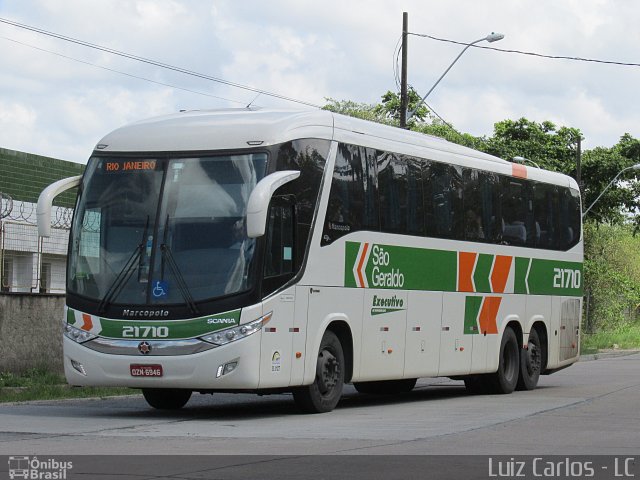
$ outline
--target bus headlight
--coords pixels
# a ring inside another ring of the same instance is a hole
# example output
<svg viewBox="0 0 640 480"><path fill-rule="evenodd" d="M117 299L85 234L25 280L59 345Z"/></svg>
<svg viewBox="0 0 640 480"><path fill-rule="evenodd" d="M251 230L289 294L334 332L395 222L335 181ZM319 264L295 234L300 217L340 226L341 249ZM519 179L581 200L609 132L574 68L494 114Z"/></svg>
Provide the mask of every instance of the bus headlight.
<svg viewBox="0 0 640 480"><path fill-rule="evenodd" d="M74 327L67 323L63 323L63 335L77 343L83 343L96 338L96 335L92 334L89 332Z"/></svg>
<svg viewBox="0 0 640 480"><path fill-rule="evenodd" d="M269 313L250 323L217 331L211 334L199 338L206 342L219 346L247 337L260 330L265 324L269 322L272 317L273 312L269 312Z"/></svg>

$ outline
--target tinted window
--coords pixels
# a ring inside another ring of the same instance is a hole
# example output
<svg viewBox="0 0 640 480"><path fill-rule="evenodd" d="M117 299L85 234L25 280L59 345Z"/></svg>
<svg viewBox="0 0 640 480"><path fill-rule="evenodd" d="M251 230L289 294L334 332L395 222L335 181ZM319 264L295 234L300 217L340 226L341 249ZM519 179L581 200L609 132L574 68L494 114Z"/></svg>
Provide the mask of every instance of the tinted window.
<svg viewBox="0 0 640 480"><path fill-rule="evenodd" d="M371 149L350 145L340 144L337 152L323 234L322 245L327 244L348 233L360 230L379 230L377 201L376 168L376 152Z"/></svg>
<svg viewBox="0 0 640 480"><path fill-rule="evenodd" d="M535 246L542 248L555 248L555 232L556 230L554 216L555 211L554 204L554 197L557 197L557 186L536 182L533 186L534 219L535 239Z"/></svg>
<svg viewBox="0 0 640 480"><path fill-rule="evenodd" d="M406 156L390 152L378 151L350 145L340 145L335 164L322 244L325 245L350 232L364 229L403 234L467 241L560 250L567 250L580 241L581 223L579 193L570 189L520 178ZM380 222L379 227L376 219L378 210Z"/></svg>
<svg viewBox="0 0 640 480"><path fill-rule="evenodd" d="M391 232L404 233L412 235L424 235L424 222L421 174L420 164L414 159L384 152L380 152L378 156L378 179L380 214L381 228L382 232Z"/></svg>
<svg viewBox="0 0 640 480"><path fill-rule="evenodd" d="M296 241L295 256L296 266L299 267L303 264L310 231L319 195L319 191L331 141L316 139L303 139L285 143L279 146L276 155L276 170L295 170L300 171L300 176L296 181L286 184L278 190L278 195L290 195L295 199L296 221Z"/></svg>
<svg viewBox="0 0 640 480"><path fill-rule="evenodd" d="M559 243L561 249L567 249L574 245L579 241L580 237L581 220L580 213L580 200L579 191L567 189L562 189L558 219L559 219L558 232L559 230Z"/></svg>
<svg viewBox="0 0 640 480"><path fill-rule="evenodd" d="M425 210L425 227L428 236L458 239L463 239L463 222L462 183L461 167L434 162L429 162L423 177Z"/></svg>
<svg viewBox="0 0 640 480"><path fill-rule="evenodd" d="M533 246L534 233L532 227L533 214L529 191L529 183L523 180L510 177L504 177L502 183L503 187L502 204L503 223L502 228L502 241L508 245L527 246Z"/></svg>

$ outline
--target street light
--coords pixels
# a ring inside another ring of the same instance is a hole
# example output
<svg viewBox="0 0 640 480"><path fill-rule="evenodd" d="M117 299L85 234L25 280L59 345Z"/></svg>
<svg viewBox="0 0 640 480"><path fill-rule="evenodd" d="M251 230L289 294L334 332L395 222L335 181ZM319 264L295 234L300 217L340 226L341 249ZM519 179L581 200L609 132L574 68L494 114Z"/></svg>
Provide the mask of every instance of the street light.
<svg viewBox="0 0 640 480"><path fill-rule="evenodd" d="M475 44L485 41L492 42L498 41L504 38L504 34L492 32L487 36L467 44L445 71L421 100L418 104L414 109L408 113L406 121L408 122L418 109L424 102L428 96L435 88L443 78L468 48Z"/></svg>
<svg viewBox="0 0 640 480"><path fill-rule="evenodd" d="M635 164L635 165L622 169L613 179L602 191L596 199L583 213L582 217L584 218L591 209L598 201L612 184L618 179L621 174L631 169L636 170L640 170L640 164Z"/></svg>

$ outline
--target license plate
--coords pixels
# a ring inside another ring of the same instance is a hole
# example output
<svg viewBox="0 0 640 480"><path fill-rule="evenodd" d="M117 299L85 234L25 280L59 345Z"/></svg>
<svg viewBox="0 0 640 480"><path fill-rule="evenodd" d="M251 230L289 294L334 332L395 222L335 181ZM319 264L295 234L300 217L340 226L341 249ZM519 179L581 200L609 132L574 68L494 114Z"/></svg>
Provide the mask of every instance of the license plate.
<svg viewBox="0 0 640 480"><path fill-rule="evenodd" d="M163 370L162 365L156 364L149 365L135 364L130 364L130 372L131 376L136 377L163 377Z"/></svg>

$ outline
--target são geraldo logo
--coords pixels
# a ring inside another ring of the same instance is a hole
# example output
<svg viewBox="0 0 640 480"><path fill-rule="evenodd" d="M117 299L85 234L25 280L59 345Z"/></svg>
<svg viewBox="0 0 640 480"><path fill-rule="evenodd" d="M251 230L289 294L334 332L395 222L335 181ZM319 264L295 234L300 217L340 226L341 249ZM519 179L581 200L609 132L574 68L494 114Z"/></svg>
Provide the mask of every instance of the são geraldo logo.
<svg viewBox="0 0 640 480"><path fill-rule="evenodd" d="M10 456L8 460L9 477L11 480L16 479L47 480L64 480L68 478L67 473L73 466L71 461L62 461L52 458L40 459L36 456Z"/></svg>
<svg viewBox="0 0 640 480"><path fill-rule="evenodd" d="M378 288L403 288L405 281L404 275L399 268L393 268L391 253L382 246L375 244L361 243L353 268L353 273L357 286L361 288L377 287Z"/></svg>

